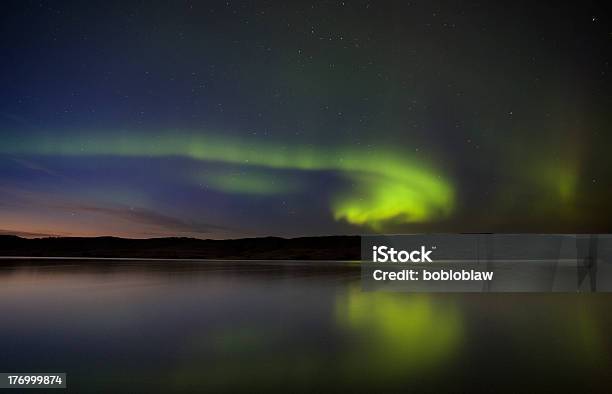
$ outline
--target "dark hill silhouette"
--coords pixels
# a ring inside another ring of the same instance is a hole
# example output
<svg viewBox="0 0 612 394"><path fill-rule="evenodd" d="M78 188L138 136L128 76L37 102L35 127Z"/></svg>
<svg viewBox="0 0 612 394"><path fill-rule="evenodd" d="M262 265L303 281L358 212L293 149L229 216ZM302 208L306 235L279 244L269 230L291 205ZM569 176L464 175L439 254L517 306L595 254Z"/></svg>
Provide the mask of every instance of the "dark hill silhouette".
<svg viewBox="0 0 612 394"><path fill-rule="evenodd" d="M0 235L0 256L49 257L94 257L117 258L210 259L258 259L281 260L287 259L304 260L358 260L360 256L360 236L351 236L304 237L288 239L276 237L252 238L229 240L204 240L192 238L167 238L131 239L112 237L56 237L28 239L10 235Z"/></svg>

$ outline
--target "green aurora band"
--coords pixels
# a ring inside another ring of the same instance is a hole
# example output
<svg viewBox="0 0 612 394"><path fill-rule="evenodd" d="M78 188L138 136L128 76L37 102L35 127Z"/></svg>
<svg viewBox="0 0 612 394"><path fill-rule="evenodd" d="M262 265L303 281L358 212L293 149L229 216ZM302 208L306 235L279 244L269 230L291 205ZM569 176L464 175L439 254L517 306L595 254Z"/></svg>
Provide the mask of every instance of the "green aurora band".
<svg viewBox="0 0 612 394"><path fill-rule="evenodd" d="M250 169L246 171L242 169L239 171L208 171L196 175L195 178L206 184L210 188L228 193L254 195L260 195L264 196L269 195L287 194L299 191L302 187L293 177L283 176L279 174Z"/></svg>
<svg viewBox="0 0 612 394"><path fill-rule="evenodd" d="M320 148L311 145L291 146L276 144L263 144L258 141L198 134L164 133L154 135L122 134L76 134L68 136L63 133L59 137L47 134L39 135L35 138L4 138L0 153L32 155L65 156L167 157L181 157L201 161L216 162L242 166L284 170L321 171L334 171L349 181L353 187L331 198L331 210L335 219L381 231L390 224L419 223L443 219L452 213L455 201L454 190L451 184L429 165L408 160L391 149ZM256 179L222 179L216 175L209 177L200 174L194 181L210 180L211 187L230 193L273 194L285 192L288 187L272 181L269 176L260 176ZM294 181L289 190L295 190Z"/></svg>

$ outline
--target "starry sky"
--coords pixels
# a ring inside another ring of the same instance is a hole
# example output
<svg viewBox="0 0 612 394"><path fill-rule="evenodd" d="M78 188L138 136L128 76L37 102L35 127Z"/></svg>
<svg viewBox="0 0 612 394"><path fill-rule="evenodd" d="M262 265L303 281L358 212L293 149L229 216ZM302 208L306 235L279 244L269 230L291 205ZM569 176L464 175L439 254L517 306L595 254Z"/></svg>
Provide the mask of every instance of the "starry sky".
<svg viewBox="0 0 612 394"><path fill-rule="evenodd" d="M583 1L561 5L557 2L409 1L257 1L147 2L143 1L65 2L11 1L2 3L0 85L0 234L145 237L182 236L209 238L427 232L612 232L612 98L611 89L612 22L604 3Z"/></svg>

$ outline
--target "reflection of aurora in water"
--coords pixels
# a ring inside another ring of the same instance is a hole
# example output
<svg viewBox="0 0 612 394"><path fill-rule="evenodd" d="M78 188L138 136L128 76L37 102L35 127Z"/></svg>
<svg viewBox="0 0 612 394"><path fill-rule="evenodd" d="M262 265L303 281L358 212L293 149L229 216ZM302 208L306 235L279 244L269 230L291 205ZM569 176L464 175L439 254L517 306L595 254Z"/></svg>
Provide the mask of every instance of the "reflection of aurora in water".
<svg viewBox="0 0 612 394"><path fill-rule="evenodd" d="M423 294L404 294L377 292L362 292L354 287L337 301L337 316L341 325L350 331L349 338L356 335L360 340L365 339L366 348L359 350L363 357L367 357L370 368L376 368L378 374L389 377L417 373L440 366L450 359L459 349L463 340L463 323L459 309L452 303L436 304L433 297ZM356 358L355 361L362 363L363 358Z"/></svg>
<svg viewBox="0 0 612 394"><path fill-rule="evenodd" d="M237 328L229 326L205 336L195 336L196 341L186 346L191 362L176 372L175 380L186 387L201 382L202 369L193 361L194 353L201 357L207 350L223 361L207 367L206 386L216 388L227 386L247 388L250 381L257 381L263 386L273 388L281 385L282 376L293 387L315 387L326 381L332 386L358 388L362 385L382 384L383 380L385 385L405 384L407 378L428 372L439 373L460 352L464 334L460 308L450 302L435 303L435 297L424 295L371 292L362 292L356 287L351 287L336 297L335 312L336 334L339 347L334 350L318 347L303 347L304 341L277 327L264 327L259 325ZM249 359L247 370L240 368ZM309 337L309 331L302 331L302 335ZM236 380L236 372L240 370L240 379ZM284 348L290 344L290 351Z"/></svg>
<svg viewBox="0 0 612 394"><path fill-rule="evenodd" d="M5 340L3 361L17 368L65 368L73 377L72 388L81 393L95 381L102 391L120 380L129 392L252 392L254 385L267 392L328 392L448 392L489 392L502 382L507 392L521 392L526 378L551 391L562 378L564 391L592 392L597 378L608 377L612 358L610 295L602 294L421 294L361 292L357 281L346 281L345 271L332 276L313 270L306 276L291 270L274 270L272 262L259 266L225 263L227 269L200 263L120 262L112 264L66 261L57 266L6 265L0 276L0 310L14 315L0 326L0 333ZM39 352L41 348L53 348L68 336L82 347L80 352ZM33 318L51 312L59 319L38 319L33 326ZM16 300L24 307L17 313L13 313Z"/></svg>

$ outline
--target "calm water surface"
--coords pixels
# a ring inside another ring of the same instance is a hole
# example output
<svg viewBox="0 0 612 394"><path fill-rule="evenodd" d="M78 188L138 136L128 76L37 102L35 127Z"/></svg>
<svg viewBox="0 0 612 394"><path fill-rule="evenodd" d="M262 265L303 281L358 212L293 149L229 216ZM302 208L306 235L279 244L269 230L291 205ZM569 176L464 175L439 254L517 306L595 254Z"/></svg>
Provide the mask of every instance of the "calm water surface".
<svg viewBox="0 0 612 394"><path fill-rule="evenodd" d="M612 376L612 295L544 294L414 294L361 292L359 266L353 263L273 262L194 262L55 260L44 261L0 259L0 372L67 372L69 392L121 392L132 393L263 391L283 392L360 391L497 392L538 391L607 392Z"/></svg>

